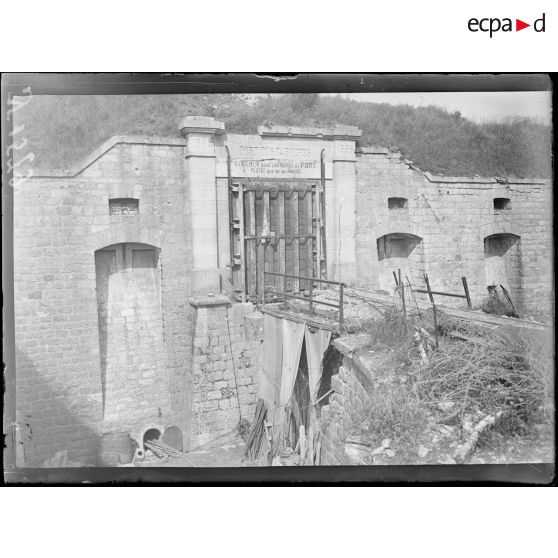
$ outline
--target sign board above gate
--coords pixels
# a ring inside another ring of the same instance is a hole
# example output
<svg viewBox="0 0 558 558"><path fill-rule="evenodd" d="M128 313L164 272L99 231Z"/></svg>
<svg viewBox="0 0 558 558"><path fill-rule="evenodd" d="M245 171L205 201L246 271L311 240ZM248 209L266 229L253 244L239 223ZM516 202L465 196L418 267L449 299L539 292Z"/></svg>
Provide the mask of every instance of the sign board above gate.
<svg viewBox="0 0 558 558"><path fill-rule="evenodd" d="M319 179L321 175L320 161L323 150L326 163L326 176L330 167L332 147L331 142L315 139L287 138L271 138L265 139L260 136L252 135L231 135L227 137L226 145L229 147L231 159L231 176L241 178L250 178L254 177L269 178L300 179Z"/></svg>
<svg viewBox="0 0 558 558"><path fill-rule="evenodd" d="M298 161L294 159L267 159L263 160L241 159L232 159L231 164L231 170L232 176L239 177L272 177L295 178L319 178L320 174L320 160L306 160Z"/></svg>

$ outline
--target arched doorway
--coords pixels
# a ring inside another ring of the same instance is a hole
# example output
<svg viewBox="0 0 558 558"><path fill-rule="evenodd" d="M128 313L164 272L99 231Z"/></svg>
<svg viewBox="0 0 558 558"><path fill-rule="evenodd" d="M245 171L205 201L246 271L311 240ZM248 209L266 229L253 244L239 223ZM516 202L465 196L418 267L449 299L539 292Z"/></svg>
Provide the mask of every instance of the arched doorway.
<svg viewBox="0 0 558 558"><path fill-rule="evenodd" d="M377 250L379 266L379 284L381 289L391 292L395 286L395 282L393 272L401 271L402 280L406 282L404 277L408 277L411 283L415 283L420 282L424 269L422 243L422 238L412 234L395 232L387 234L377 239Z"/></svg>
<svg viewBox="0 0 558 558"><path fill-rule="evenodd" d="M520 237L516 235L508 233L499 233L484 237L485 281L487 287L502 285L509 293L515 306L521 307L522 301L522 264L520 244Z"/></svg>

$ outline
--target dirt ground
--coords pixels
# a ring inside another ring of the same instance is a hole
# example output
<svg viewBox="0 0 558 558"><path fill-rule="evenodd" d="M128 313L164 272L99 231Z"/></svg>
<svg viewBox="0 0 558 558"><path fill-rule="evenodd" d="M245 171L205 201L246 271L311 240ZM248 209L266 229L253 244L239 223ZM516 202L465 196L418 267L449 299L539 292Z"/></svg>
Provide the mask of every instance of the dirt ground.
<svg viewBox="0 0 558 558"><path fill-rule="evenodd" d="M532 435L507 437L495 432L484 435L475 449L467 460L465 464L554 463L554 434L549 426ZM390 452L375 456L371 460L370 465L420 465L455 464L454 454L459 442L455 434L446 428L438 429L434 427L426 431L414 447L399 448L393 445ZM244 459L244 442L236 442L216 448L188 453L181 457L174 457L166 459L158 459L153 456L148 456L145 461L136 465L142 467L257 467L263 464Z"/></svg>
<svg viewBox="0 0 558 558"><path fill-rule="evenodd" d="M149 456L142 462L137 465L141 467L252 467L258 464L244 459L244 446L242 442L238 441L221 447L187 453L180 457L171 457L167 459L159 459L153 456Z"/></svg>
<svg viewBox="0 0 558 558"><path fill-rule="evenodd" d="M475 448L466 459L465 464L508 464L531 463L553 463L555 458L554 440L552 429L548 426L536 433L524 436L505 436L495 432L484 434ZM434 427L423 434L414 446L402 448L392 447L391 457L385 453L373 457L373 465L417 465L456 464L454 457L456 449L462 442L455 431Z"/></svg>

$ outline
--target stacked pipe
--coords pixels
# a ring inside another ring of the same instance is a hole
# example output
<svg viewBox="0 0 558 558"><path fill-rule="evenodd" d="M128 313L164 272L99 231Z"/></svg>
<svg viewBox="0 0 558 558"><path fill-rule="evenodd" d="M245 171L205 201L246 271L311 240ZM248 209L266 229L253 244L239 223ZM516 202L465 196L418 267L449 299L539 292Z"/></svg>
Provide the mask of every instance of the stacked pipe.
<svg viewBox="0 0 558 558"><path fill-rule="evenodd" d="M160 458L169 457L180 457L184 455L183 453L170 446L159 440L151 440L144 443L145 447L151 450L156 456Z"/></svg>

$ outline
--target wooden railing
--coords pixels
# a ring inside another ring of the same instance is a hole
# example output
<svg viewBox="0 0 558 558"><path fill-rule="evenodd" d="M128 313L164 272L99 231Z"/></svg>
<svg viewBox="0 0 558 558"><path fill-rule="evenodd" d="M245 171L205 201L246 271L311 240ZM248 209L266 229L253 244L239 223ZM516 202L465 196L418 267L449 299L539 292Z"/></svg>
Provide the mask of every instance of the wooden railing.
<svg viewBox="0 0 558 558"><path fill-rule="evenodd" d="M264 273L263 304L266 305L266 295L274 295L283 301L283 308L287 309L287 303L288 299L292 299L302 301L308 303L308 311L311 316L315 313L314 305L322 305L338 309L339 315L339 324L342 325L344 320L344 311L343 307L344 301L344 293L345 283L309 277L265 271ZM338 304L314 299L314 283L334 285L339 288L339 295ZM287 292L287 279L293 279L297 280L308 281L308 297L295 295ZM282 291L278 291L275 287L269 288L265 288L265 276L272 276L282 278Z"/></svg>

